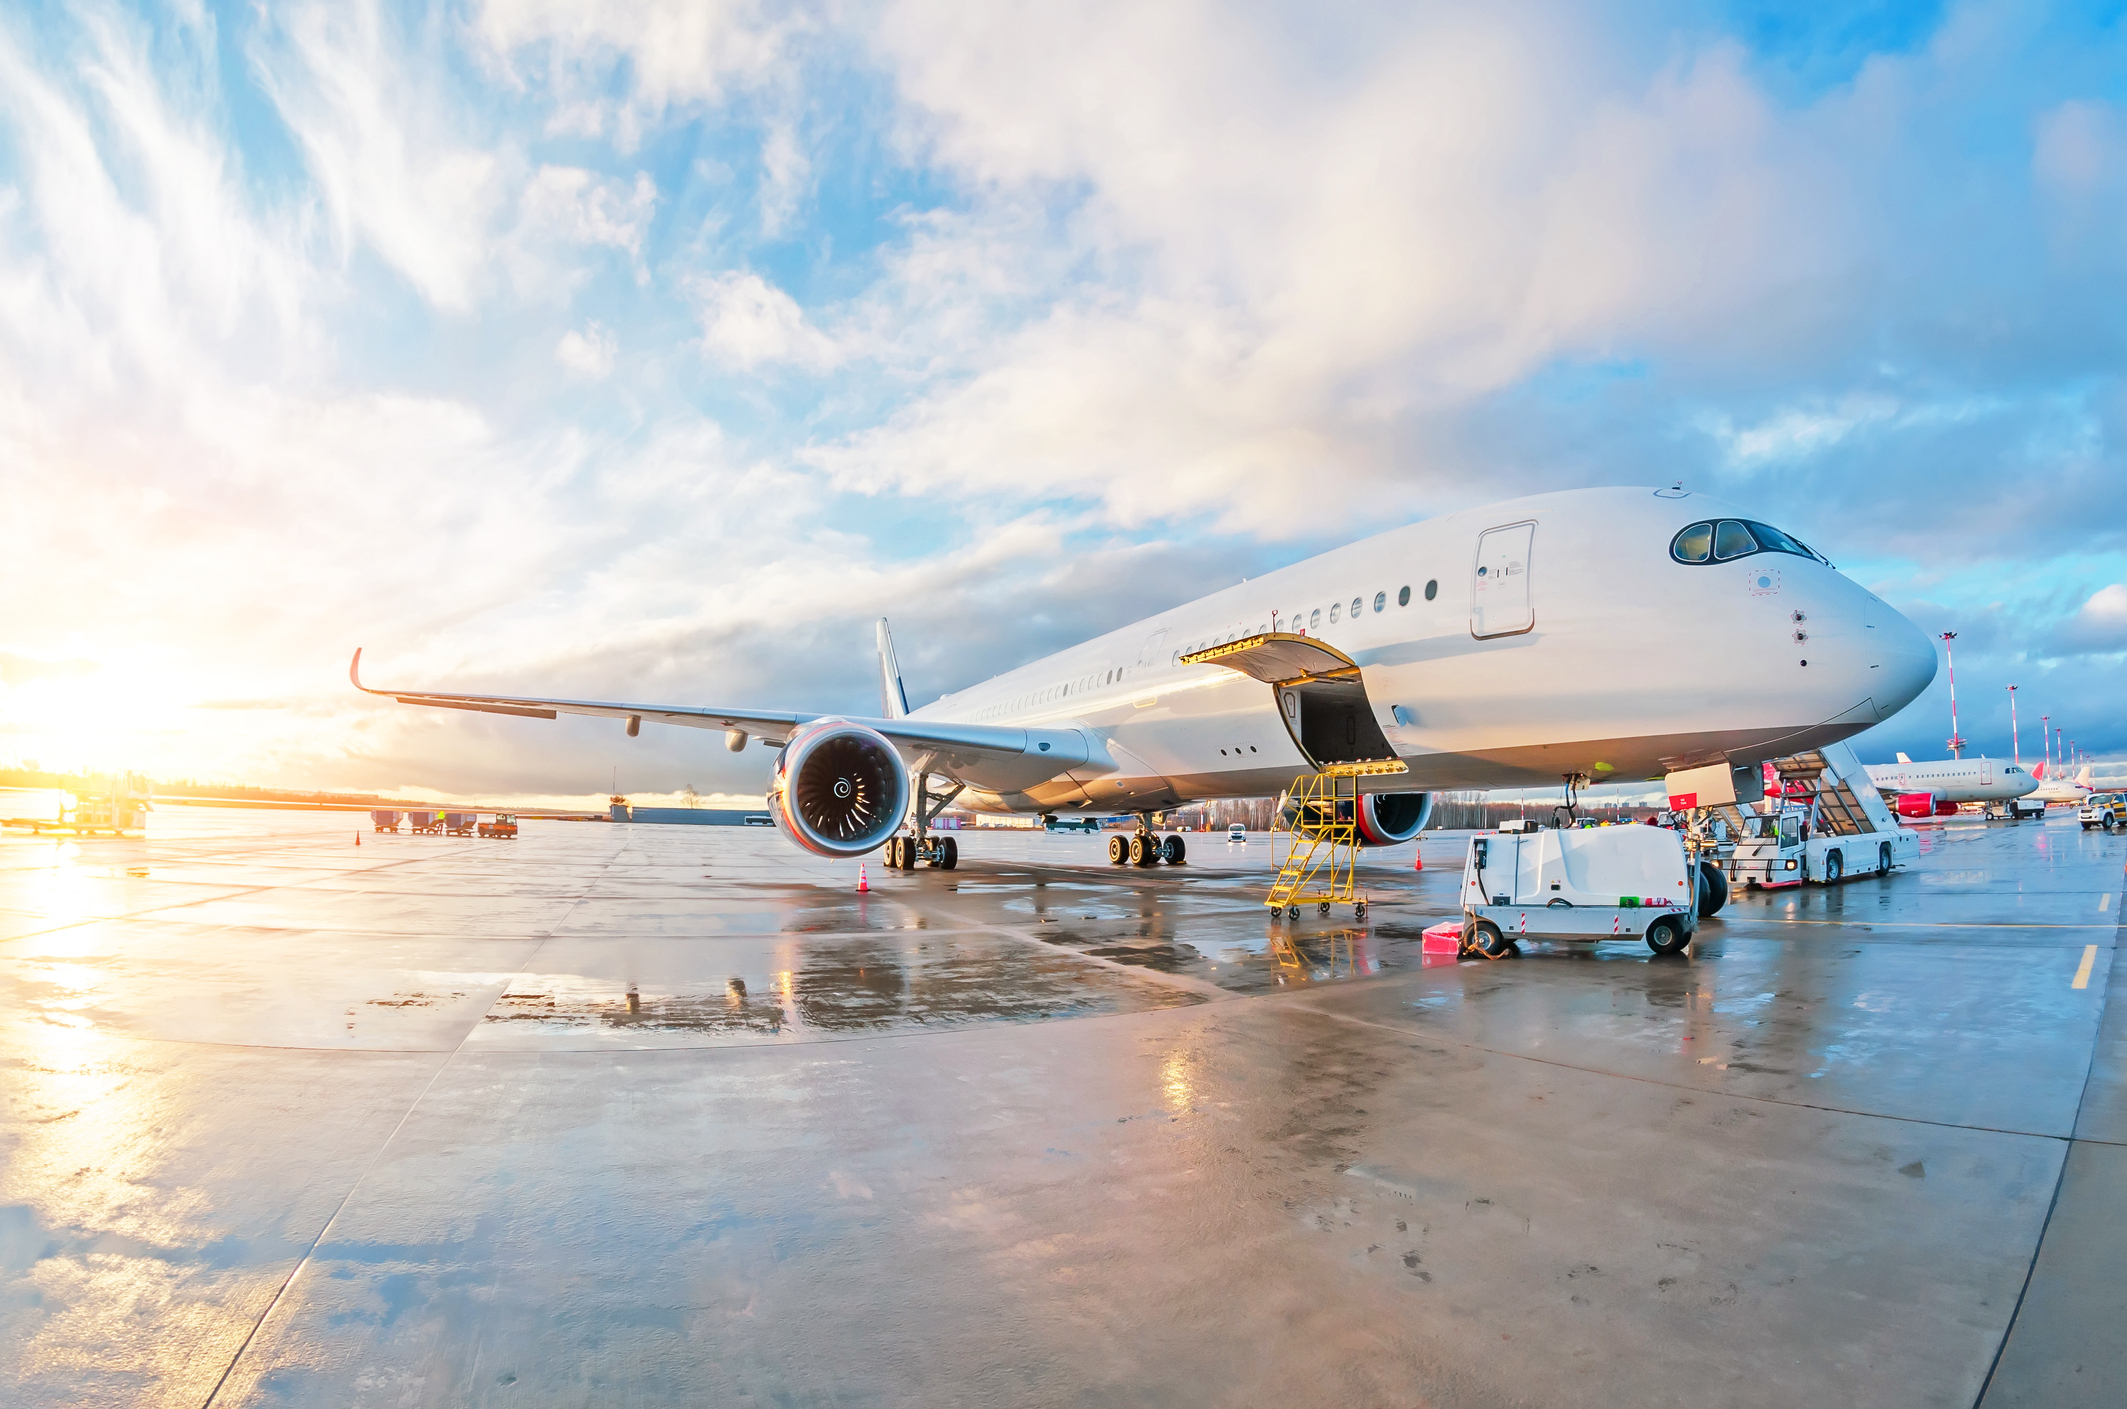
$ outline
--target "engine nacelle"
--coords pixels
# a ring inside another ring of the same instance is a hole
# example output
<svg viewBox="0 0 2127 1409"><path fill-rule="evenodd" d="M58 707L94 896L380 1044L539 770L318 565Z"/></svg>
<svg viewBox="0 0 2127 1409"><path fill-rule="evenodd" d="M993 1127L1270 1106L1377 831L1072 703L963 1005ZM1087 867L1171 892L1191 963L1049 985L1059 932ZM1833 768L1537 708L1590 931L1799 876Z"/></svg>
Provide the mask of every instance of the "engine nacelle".
<svg viewBox="0 0 2127 1409"><path fill-rule="evenodd" d="M1899 793L1896 802L1896 811L1899 816L1918 818L1955 815L1960 809L1959 805L1949 801L1932 792Z"/></svg>
<svg viewBox="0 0 2127 1409"><path fill-rule="evenodd" d="M795 843L818 855L838 858L855 857L878 847L896 832L908 808L910 785L907 769L897 749L883 735L864 725L831 719L815 721L794 732L778 757L766 799L772 819Z"/></svg>
<svg viewBox="0 0 2127 1409"><path fill-rule="evenodd" d="M1429 793L1376 793L1361 796L1358 817L1358 830L1361 843L1367 846L1389 846L1411 841L1423 830L1434 810L1434 795Z"/></svg>
<svg viewBox="0 0 2127 1409"><path fill-rule="evenodd" d="M1427 793L1380 793L1362 795L1358 800L1356 813L1357 839L1361 846L1391 846L1411 841L1422 831L1433 813L1434 795ZM1296 819L1297 807L1289 794L1279 799L1278 816L1280 826L1290 828ZM1342 820L1348 820L1352 803L1348 800L1338 804ZM1310 804L1318 811L1327 804Z"/></svg>

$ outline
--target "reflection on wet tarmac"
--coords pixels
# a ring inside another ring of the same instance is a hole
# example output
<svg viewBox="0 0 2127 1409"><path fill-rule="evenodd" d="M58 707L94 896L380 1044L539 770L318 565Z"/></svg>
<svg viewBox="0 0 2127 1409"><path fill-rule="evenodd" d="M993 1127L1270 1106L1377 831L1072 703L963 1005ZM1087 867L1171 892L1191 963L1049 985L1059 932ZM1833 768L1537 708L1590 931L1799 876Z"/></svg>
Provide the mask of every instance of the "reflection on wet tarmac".
<svg viewBox="0 0 2127 1409"><path fill-rule="evenodd" d="M901 1029L1058 1018L1178 1006L1203 1001L1198 994L1130 980L1027 944L981 935L947 935L910 939L842 936L801 945L791 968L775 972L702 978L696 986L680 988L641 983L619 991L580 975L541 974L516 980L486 1015L486 1022L558 1034L591 1026L622 1032L800 1039L808 1035L880 1033Z"/></svg>

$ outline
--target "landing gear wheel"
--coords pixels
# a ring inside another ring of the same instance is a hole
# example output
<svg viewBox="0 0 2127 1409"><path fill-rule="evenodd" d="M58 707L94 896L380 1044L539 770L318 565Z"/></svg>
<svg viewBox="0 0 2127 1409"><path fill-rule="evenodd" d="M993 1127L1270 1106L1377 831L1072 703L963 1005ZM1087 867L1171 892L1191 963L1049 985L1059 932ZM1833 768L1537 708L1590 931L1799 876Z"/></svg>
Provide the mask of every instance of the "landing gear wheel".
<svg viewBox="0 0 2127 1409"><path fill-rule="evenodd" d="M886 858L885 863L888 869L898 869L901 865L901 852L903 844L903 840L899 835L889 838L886 848Z"/></svg>
<svg viewBox="0 0 2127 1409"><path fill-rule="evenodd" d="M1841 852L1835 850L1827 853L1824 869L1824 884L1835 884L1843 879L1843 857Z"/></svg>
<svg viewBox="0 0 2127 1409"><path fill-rule="evenodd" d="M1472 923L1465 929L1463 957L1475 957L1490 960L1502 959L1515 952L1514 945L1494 923L1480 918Z"/></svg>
<svg viewBox="0 0 2127 1409"><path fill-rule="evenodd" d="M1655 921L1649 928L1646 935L1646 941L1653 952L1659 955L1673 955L1683 952L1691 939L1681 919L1675 916L1663 916Z"/></svg>
<svg viewBox="0 0 2127 1409"><path fill-rule="evenodd" d="M939 839L933 838L927 847L918 847L917 852L925 866L932 869L940 869L943 861L943 845Z"/></svg>
<svg viewBox="0 0 2127 1409"><path fill-rule="evenodd" d="M1130 840L1118 832L1109 836L1108 843L1108 857L1111 865L1122 865L1128 859Z"/></svg>
<svg viewBox="0 0 2127 1409"><path fill-rule="evenodd" d="M940 839L937 844L942 854L942 860L939 864L947 871L956 869L958 857L957 837L947 836Z"/></svg>
<svg viewBox="0 0 2127 1409"><path fill-rule="evenodd" d="M1700 874L1699 912L1702 917L1710 917L1719 913L1729 899L1730 891L1728 880L1718 865L1712 861L1702 860L1698 863Z"/></svg>
<svg viewBox="0 0 2127 1409"><path fill-rule="evenodd" d="M1893 855L1890 843L1884 842L1879 844L1879 873L1888 875L1893 865Z"/></svg>
<svg viewBox="0 0 2127 1409"><path fill-rule="evenodd" d="M1157 857L1156 853L1157 839L1149 834L1141 832L1132 835L1128 842L1128 861L1132 866L1143 867L1155 864Z"/></svg>
<svg viewBox="0 0 2127 1409"><path fill-rule="evenodd" d="M1186 857L1186 843L1180 834L1171 834L1162 841L1160 848L1160 859L1169 866L1183 865Z"/></svg>

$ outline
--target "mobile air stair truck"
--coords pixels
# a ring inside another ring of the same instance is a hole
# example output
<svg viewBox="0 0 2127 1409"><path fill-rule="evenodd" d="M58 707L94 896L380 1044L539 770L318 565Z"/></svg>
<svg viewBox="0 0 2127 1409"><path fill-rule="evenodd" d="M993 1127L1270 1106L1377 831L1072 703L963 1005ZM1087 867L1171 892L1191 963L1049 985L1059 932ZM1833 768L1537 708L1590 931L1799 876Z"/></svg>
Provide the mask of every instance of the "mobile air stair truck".
<svg viewBox="0 0 2127 1409"><path fill-rule="evenodd" d="M1843 743L1773 761L1765 798L1749 811L1733 806L1722 809L1736 842L1722 867L1732 886L1771 889L1811 882L1830 885L1853 876L1888 874L1894 866L1918 860L1918 833L1900 825L1850 746Z"/></svg>
<svg viewBox="0 0 2127 1409"><path fill-rule="evenodd" d="M1549 829L1512 833L1481 833L1472 838L1462 885L1462 957L1500 958L1514 952L1523 938L1587 942L1621 939L1643 940L1659 955L1677 954L1687 949L1699 918L1699 871L1678 832L1664 827L1624 825L1576 829Z"/></svg>

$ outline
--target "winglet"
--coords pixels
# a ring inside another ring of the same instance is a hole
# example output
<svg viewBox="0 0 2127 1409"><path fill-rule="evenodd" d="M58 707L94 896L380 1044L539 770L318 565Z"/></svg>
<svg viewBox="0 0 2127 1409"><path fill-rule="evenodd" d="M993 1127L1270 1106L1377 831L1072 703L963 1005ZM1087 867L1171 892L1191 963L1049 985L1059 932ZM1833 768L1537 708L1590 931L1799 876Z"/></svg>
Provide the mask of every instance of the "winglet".
<svg viewBox="0 0 2127 1409"><path fill-rule="evenodd" d="M379 691L372 690L362 685L359 676L359 665L363 648L357 647L354 652L350 663L349 674L350 681L356 689L366 693L386 693Z"/></svg>
<svg viewBox="0 0 2127 1409"><path fill-rule="evenodd" d="M907 698L886 618L882 617L877 620L876 632L881 678L882 712L887 719L904 718L909 712Z"/></svg>

